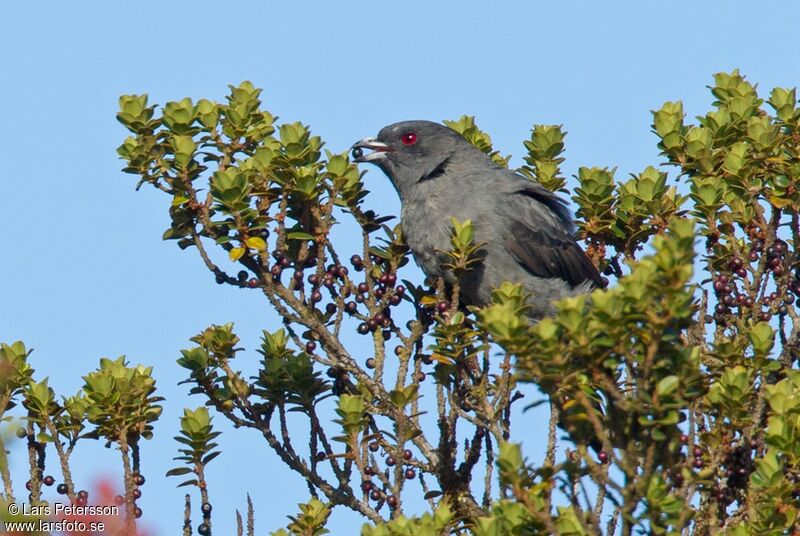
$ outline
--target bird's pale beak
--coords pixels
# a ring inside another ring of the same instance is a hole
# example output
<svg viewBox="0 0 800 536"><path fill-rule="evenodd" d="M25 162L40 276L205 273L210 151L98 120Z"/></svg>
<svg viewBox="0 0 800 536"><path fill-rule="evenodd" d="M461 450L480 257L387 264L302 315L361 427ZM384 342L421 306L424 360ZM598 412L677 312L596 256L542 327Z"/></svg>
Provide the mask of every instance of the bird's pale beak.
<svg viewBox="0 0 800 536"><path fill-rule="evenodd" d="M392 151L391 147L382 142L381 142L374 138L365 138L352 145L351 152L354 162L373 162L373 161L386 158L388 152ZM373 151L364 155L364 149Z"/></svg>

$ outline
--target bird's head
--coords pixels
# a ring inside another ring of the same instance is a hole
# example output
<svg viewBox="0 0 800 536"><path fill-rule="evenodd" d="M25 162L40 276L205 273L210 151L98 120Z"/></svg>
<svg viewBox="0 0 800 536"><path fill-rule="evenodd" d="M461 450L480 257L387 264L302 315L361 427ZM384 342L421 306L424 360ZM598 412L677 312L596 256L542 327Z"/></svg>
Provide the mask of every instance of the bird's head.
<svg viewBox="0 0 800 536"><path fill-rule="evenodd" d="M455 131L445 126L431 121L415 120L395 123L382 128L376 138L364 138L351 147L352 155L355 162L368 162L376 165L384 171L403 199L419 182L435 178L453 158L458 158L465 152L473 150L472 146Z"/></svg>

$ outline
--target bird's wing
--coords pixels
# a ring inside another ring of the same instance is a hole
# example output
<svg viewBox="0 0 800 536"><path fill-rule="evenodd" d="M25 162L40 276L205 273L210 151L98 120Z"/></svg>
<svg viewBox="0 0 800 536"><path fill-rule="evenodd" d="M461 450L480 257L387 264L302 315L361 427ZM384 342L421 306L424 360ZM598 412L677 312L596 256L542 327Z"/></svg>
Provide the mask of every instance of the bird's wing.
<svg viewBox="0 0 800 536"><path fill-rule="evenodd" d="M595 267L572 236L572 222L568 210L561 199L539 185L530 181L508 194L510 221L505 246L518 263L533 275L544 278L561 278L574 287L589 280L599 287L605 286L603 280Z"/></svg>

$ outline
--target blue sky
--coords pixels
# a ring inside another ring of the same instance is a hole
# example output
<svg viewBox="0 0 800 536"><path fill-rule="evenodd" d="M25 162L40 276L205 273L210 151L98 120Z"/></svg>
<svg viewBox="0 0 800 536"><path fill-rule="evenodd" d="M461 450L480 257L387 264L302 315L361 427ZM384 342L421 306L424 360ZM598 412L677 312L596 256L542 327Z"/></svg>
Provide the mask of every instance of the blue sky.
<svg viewBox="0 0 800 536"><path fill-rule="evenodd" d="M154 439L142 447L147 481L141 501L145 523L161 535L178 533L183 491L163 477L177 444L172 440L182 408L202 403L176 384L184 377L175 360L190 337L211 323L235 322L245 347L253 349L262 329L277 327L275 316L256 294L218 287L191 250L184 252L159 237L168 224L164 197L147 189L134 193L134 177L123 174L115 149L126 134L114 118L120 93L149 93L154 103L185 97L223 99L228 84L248 80L262 88L265 107L285 121L304 121L337 153L388 123L405 119L448 119L471 113L492 136L497 149L519 158L532 123L560 123L568 133L565 170L571 175L581 166L618 166L618 178L659 162L649 112L668 100L683 99L688 116L704 113L712 99L706 88L713 73L738 68L766 94L775 85L794 87L800 79L800 44L796 38L800 7L794 2L724 2L429 2L409 0L382 4L358 2L3 2L0 6L0 65L3 75L0 84L0 176L2 208L0 283L0 342L21 339L35 349L31 363L60 393L73 394L101 356L127 355L132 362L154 365L160 391L168 399ZM243 508L247 491L255 499L257 531L276 530L308 495L303 481L288 472L255 434L224 428L223 455L211 465L209 474L217 533L233 533L234 507ZM118 454L89 443L76 454L74 469L81 486L118 466ZM396 215L398 202L386 179L375 169L367 174L368 206ZM533 459L541 459L538 416L527 415L517 421L517 433ZM332 516L332 534L351 534L361 520L343 510ZM16 480L21 487L24 470L17 451Z"/></svg>

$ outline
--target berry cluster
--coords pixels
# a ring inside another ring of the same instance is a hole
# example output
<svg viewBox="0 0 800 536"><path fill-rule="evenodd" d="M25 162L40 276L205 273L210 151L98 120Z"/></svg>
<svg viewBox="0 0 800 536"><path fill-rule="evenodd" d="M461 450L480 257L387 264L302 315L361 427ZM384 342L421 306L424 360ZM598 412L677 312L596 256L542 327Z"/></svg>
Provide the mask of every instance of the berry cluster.
<svg viewBox="0 0 800 536"><path fill-rule="evenodd" d="M137 472L132 475L133 482L136 486L132 493L134 502L140 498L142 494L140 487L144 485L145 481L144 476ZM114 499L115 504L120 505L125 504L125 497L121 495L117 495ZM142 511L140 507L136 506L134 512L136 518L140 518L142 515Z"/></svg>
<svg viewBox="0 0 800 536"><path fill-rule="evenodd" d="M391 339L391 308L400 305L406 293L404 285L396 285L398 275L392 271L382 272L370 292L369 284L365 281L360 283L355 287L356 293L353 301L345 302L345 311L352 316L357 313L359 303L364 303L370 297L383 306L380 312L364 320L357 328L358 333L363 334L372 333L379 329L383 330L382 334L385 340Z"/></svg>
<svg viewBox="0 0 800 536"><path fill-rule="evenodd" d="M726 469L727 479L727 487L732 490L746 488L750 473L753 471L753 462L750 449L742 445L738 445L728 451L726 456L722 463L723 467Z"/></svg>
<svg viewBox="0 0 800 536"><path fill-rule="evenodd" d="M136 487L133 491L134 502L141 497L141 492L140 487L144 485L145 481L145 477L137 472L132 475L134 483ZM79 490L76 495L73 505L82 507L88 505L89 492L85 490ZM56 492L61 495L67 495L69 492L69 486L64 482L56 484ZM51 475L47 475L42 478L42 484L48 487L55 485L55 478ZM114 499L115 504L120 505L124 504L125 498L121 495L117 495ZM142 510L137 505L135 508L135 517L139 519L142 515ZM25 485L26 489L30 492L33 488L32 480L28 480ZM44 470L43 458L39 460L39 469ZM28 435L23 429L21 434L18 430L17 435ZM28 500L33 499L32 494Z"/></svg>
<svg viewBox="0 0 800 536"><path fill-rule="evenodd" d="M348 391L348 380L347 373L344 369L337 367L330 367L327 371L327 376L334 380L331 392L336 396L340 396Z"/></svg>
<svg viewBox="0 0 800 536"><path fill-rule="evenodd" d="M384 502L393 510L398 506L398 501L396 496L389 494L384 490L379 489L373 481L369 478L362 481L361 486L362 491L369 496L371 500L378 502L377 508L379 509ZM410 480L416 478L416 470L408 465L402 473L404 480ZM385 463L387 467L393 467L398 464L398 460L396 456L390 454L385 456ZM365 476L370 477L378 474L379 470L376 466L368 466L364 468ZM414 455L409 449L405 449L402 453L402 457L403 461L410 461ZM373 441L368 444L369 451L375 453L381 448L377 441Z"/></svg>
<svg viewBox="0 0 800 536"><path fill-rule="evenodd" d="M718 323L724 325L734 308L741 314L758 306L757 318L762 321L768 322L774 314L785 315L788 311L788 305L794 302L796 296L800 296L800 277L789 283L788 290L783 297L777 292L772 292L761 299L760 303L756 302L754 298L740 291L738 285L740 281L744 282L749 272L745 262L741 257L735 256L729 260L728 265L729 273L718 273L713 279L714 292L717 299L713 319ZM757 262L762 254L766 254L766 270L771 273L776 280L785 273L785 267L787 259L788 247L785 241L779 239L775 241L773 245L764 250L764 242L760 239L755 239L747 256L748 262Z"/></svg>
<svg viewBox="0 0 800 536"><path fill-rule="evenodd" d="M205 502L201 505L201 509L203 516L203 523L197 526L197 531L200 536L208 536L211 532L211 528L210 519L212 510L212 506L209 502Z"/></svg>
<svg viewBox="0 0 800 536"><path fill-rule="evenodd" d="M695 469L700 469L704 468L705 464L703 459L704 451L702 447L696 444L692 447L692 453L694 460L692 464Z"/></svg>
<svg viewBox="0 0 800 536"><path fill-rule="evenodd" d="M750 474L753 470L753 462L750 455L750 449L734 443L730 448L726 449L725 457L722 461L721 467L725 472L725 481L724 485L720 483L711 488L712 497L716 501L720 518L725 519L728 506L737 500L737 493L741 490L746 488Z"/></svg>

